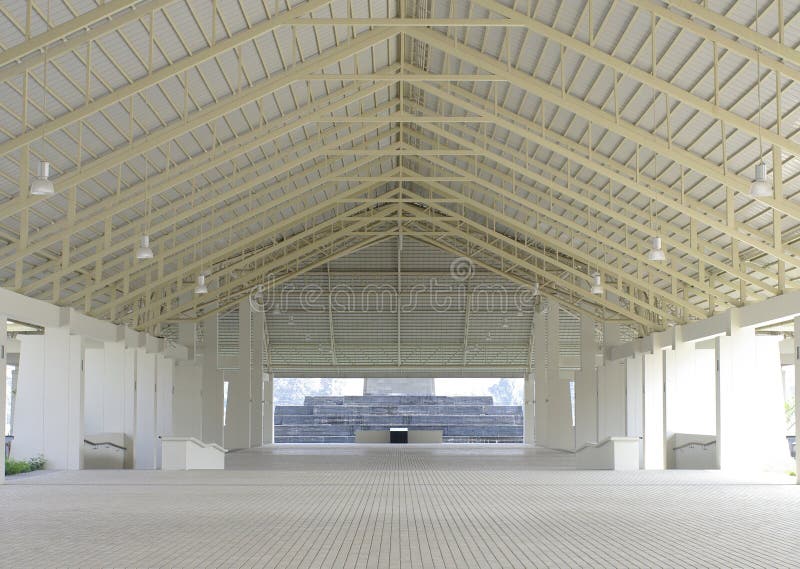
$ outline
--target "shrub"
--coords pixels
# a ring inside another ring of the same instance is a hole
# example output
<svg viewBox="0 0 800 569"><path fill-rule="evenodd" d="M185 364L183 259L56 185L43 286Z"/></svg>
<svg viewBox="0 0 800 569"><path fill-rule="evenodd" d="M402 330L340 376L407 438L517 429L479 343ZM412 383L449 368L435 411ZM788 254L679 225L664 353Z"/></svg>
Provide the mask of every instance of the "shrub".
<svg viewBox="0 0 800 569"><path fill-rule="evenodd" d="M12 475L34 471L44 468L46 461L43 456L39 455L27 460L17 460L13 458L5 458L5 475Z"/></svg>

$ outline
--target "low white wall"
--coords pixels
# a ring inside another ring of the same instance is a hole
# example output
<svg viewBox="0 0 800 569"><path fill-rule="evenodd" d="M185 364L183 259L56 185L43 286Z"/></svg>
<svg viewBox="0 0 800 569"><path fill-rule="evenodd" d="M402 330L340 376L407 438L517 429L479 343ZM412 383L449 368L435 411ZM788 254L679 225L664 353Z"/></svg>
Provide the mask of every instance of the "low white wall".
<svg viewBox="0 0 800 569"><path fill-rule="evenodd" d="M576 466L581 469L628 470L639 470L639 439L632 437L611 437L598 443L588 443L576 451Z"/></svg>
<svg viewBox="0 0 800 569"><path fill-rule="evenodd" d="M163 437L161 441L162 453L161 470L225 469L225 449L214 443L207 444L193 437Z"/></svg>
<svg viewBox="0 0 800 569"><path fill-rule="evenodd" d="M672 442L670 450L673 454L673 460L674 468L679 469L718 469L716 454L716 435L710 435L677 433L671 438Z"/></svg>
<svg viewBox="0 0 800 569"><path fill-rule="evenodd" d="M408 442L412 444L433 444L442 443L443 437L443 430L409 430L408 435Z"/></svg>

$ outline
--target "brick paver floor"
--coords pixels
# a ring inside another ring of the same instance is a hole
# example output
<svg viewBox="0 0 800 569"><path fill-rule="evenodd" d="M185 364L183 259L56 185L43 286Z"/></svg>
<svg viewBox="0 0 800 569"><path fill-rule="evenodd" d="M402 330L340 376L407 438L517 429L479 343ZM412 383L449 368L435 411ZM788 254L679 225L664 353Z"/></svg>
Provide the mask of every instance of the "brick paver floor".
<svg viewBox="0 0 800 569"><path fill-rule="evenodd" d="M800 516L800 489L788 475L734 475L705 471L629 472L575 471L570 455L520 446L405 446L377 445L305 446L270 447L229 454L227 470L180 472L134 471L44 472L12 477L0 489L0 567L133 567L422 568L647 567L796 567L800 564L797 538Z"/></svg>

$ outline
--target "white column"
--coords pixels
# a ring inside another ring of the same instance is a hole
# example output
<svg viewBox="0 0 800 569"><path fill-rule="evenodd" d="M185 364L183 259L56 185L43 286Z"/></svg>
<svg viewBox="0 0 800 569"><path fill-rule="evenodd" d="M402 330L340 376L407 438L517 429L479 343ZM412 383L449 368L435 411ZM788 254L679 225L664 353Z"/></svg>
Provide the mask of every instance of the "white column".
<svg viewBox="0 0 800 569"><path fill-rule="evenodd" d="M102 347L87 347L84 352L84 373L85 377L84 398L84 418L85 432L90 434L103 433L125 433L126 400L134 398L133 385L130 385L130 391L126 391L125 378L125 347L123 342L104 342ZM134 434L129 432L129 437Z"/></svg>
<svg viewBox="0 0 800 569"><path fill-rule="evenodd" d="M123 350L122 357L122 377L123 389L125 396L123 406L123 416L122 421L123 427L123 431L129 439L129 444L134 445L136 434L136 424L137 395L136 382L137 356L138 348L134 346L130 346L126 345ZM126 452L124 468L134 468L134 458L135 448Z"/></svg>
<svg viewBox="0 0 800 569"><path fill-rule="evenodd" d="M795 376L795 431L796 441L800 441L800 405L797 404L800 403L800 317L795 317L794 322L794 354ZM800 484L800 453L796 453L796 457L795 472L799 474L795 477L796 483Z"/></svg>
<svg viewBox="0 0 800 569"><path fill-rule="evenodd" d="M223 445L223 404L224 399L222 374L218 367L218 329L216 313L204 319L204 334L202 384L202 401L203 441L207 443L215 443Z"/></svg>
<svg viewBox="0 0 800 569"><path fill-rule="evenodd" d="M136 351L136 424L134 446L134 469L155 469L157 465L156 455L157 451L156 430L156 380L157 374L156 365L156 354L150 351L145 347L138 347Z"/></svg>
<svg viewBox="0 0 800 569"><path fill-rule="evenodd" d="M644 428L643 420L644 416L643 396L644 392L643 377L643 355L637 353L634 357L624 360L626 385L626 435L630 437L635 437L639 438L639 445L640 467L643 468L644 464L643 440Z"/></svg>
<svg viewBox="0 0 800 569"><path fill-rule="evenodd" d="M745 467L747 458L741 445L743 436L742 429L746 428L743 421L753 419L742 414L743 406L741 400L741 394L747 377L753 373L752 363L755 358L755 329L732 326L731 335L717 337L715 341L716 355L716 409L717 463L720 469L740 469Z"/></svg>
<svg viewBox="0 0 800 569"><path fill-rule="evenodd" d="M547 439L549 448L573 449L575 445L569 385L569 379L561 372L560 363L560 308L558 302L548 301L550 306L547 316L547 380L548 384L547 419Z"/></svg>
<svg viewBox="0 0 800 569"><path fill-rule="evenodd" d="M263 431L263 445L273 444L274 440L274 402L273 398L274 378L271 372L264 381L263 386L264 392L264 396Z"/></svg>
<svg viewBox="0 0 800 569"><path fill-rule="evenodd" d="M535 417L534 402L535 398L534 379L533 371L527 373L524 379L524 405L523 409L524 425L524 444L535 444Z"/></svg>
<svg viewBox="0 0 800 569"><path fill-rule="evenodd" d="M693 378L694 374L693 364L694 345L684 342L676 342L674 349L664 349L664 425L666 448L666 468L674 468L674 459L673 444L675 432L689 432L681 429L681 417L685 412L687 402L683 400L681 391L682 379Z"/></svg>
<svg viewBox="0 0 800 569"><path fill-rule="evenodd" d="M613 360L609 361L604 358L602 367L598 372L598 439L601 440L613 436L625 436L627 428L627 390L626 367L624 360ZM616 324L604 324L604 350L620 344L620 326Z"/></svg>
<svg viewBox="0 0 800 569"><path fill-rule="evenodd" d="M238 369L228 375L229 379L227 399L226 420L224 432L225 447L229 449L250 448L250 413L251 387L250 382L251 358L251 314L249 298L239 303L239 342Z"/></svg>
<svg viewBox="0 0 800 569"><path fill-rule="evenodd" d="M83 339L79 336L72 336L68 327L47 327L43 335L24 337L21 342L20 371L15 418L15 439L13 447L15 458L27 459L42 453L47 461L47 469L76 470L82 467L81 448L83 444Z"/></svg>
<svg viewBox="0 0 800 569"><path fill-rule="evenodd" d="M580 354L581 368L575 375L575 442L578 447L588 442L598 442L598 374L595 366L597 349L594 334L594 321L585 315L580 318Z"/></svg>
<svg viewBox="0 0 800 569"><path fill-rule="evenodd" d="M250 375L251 404L250 417L250 447L260 447L263 443L264 395L264 375L263 371L264 351L264 325L265 315L262 310L253 311L252 353Z"/></svg>
<svg viewBox="0 0 800 569"><path fill-rule="evenodd" d="M540 312L535 314L534 319L534 369L533 373L534 381L534 443L540 446L547 446L547 411L548 389L547 366L547 323L546 314Z"/></svg>
<svg viewBox="0 0 800 569"><path fill-rule="evenodd" d="M174 434L173 429L173 417L172 413L173 405L173 392L175 361L160 353L156 355L156 433L157 437L156 452L156 467L161 469L161 444L160 437L171 436Z"/></svg>
<svg viewBox="0 0 800 569"><path fill-rule="evenodd" d="M5 374L7 358L7 318L5 314L0 313L0 370L2 370L2 389L0 389L0 409L2 409L2 414L4 418L3 427L4 435L6 434L5 430L6 404L6 376ZM3 484L5 480L5 470L3 467L0 471L0 484Z"/></svg>
<svg viewBox="0 0 800 569"><path fill-rule="evenodd" d="M201 361L195 351L195 322L180 322L178 326L178 343L188 347L191 359L176 362L173 388L173 432L175 436L190 436L202 440L203 436L202 407L202 376L203 370Z"/></svg>
<svg viewBox="0 0 800 569"><path fill-rule="evenodd" d="M664 396L663 375L663 354L660 349L653 353L645 353L642 358L643 398L643 441L644 469L665 469L665 457L663 407Z"/></svg>

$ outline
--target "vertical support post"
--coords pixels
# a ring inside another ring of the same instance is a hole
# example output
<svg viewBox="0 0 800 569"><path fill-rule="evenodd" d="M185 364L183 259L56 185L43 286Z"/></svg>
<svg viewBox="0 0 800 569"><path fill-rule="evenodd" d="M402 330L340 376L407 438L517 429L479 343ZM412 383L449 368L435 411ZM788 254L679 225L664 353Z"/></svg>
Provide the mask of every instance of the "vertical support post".
<svg viewBox="0 0 800 569"><path fill-rule="evenodd" d="M575 390L575 443L578 448L588 442L597 442L599 437L598 424L598 375L596 367L596 358L597 348L594 335L594 320L584 315L580 321L580 358L581 368L576 375Z"/></svg>
<svg viewBox="0 0 800 569"><path fill-rule="evenodd" d="M222 445L224 441L223 432L223 410L224 400L222 375L218 367L218 325L216 313L204 319L203 375L202 395L203 435L203 441L207 443L214 443Z"/></svg>
<svg viewBox="0 0 800 569"><path fill-rule="evenodd" d="M797 404L800 402L800 317L794 317L794 352L795 374L795 433L796 441L800 441L800 405ZM796 453L795 462L796 460L795 472L800 473L800 457L800 453ZM800 484L800 475L795 477L796 483Z"/></svg>
<svg viewBox="0 0 800 569"><path fill-rule="evenodd" d="M157 446L156 441L156 415L157 411L156 392L156 354L147 348L148 339L143 333L141 343L136 350L136 425L134 447L134 469L155 469L157 464L156 457Z"/></svg>
<svg viewBox="0 0 800 569"><path fill-rule="evenodd" d="M251 404L250 419L250 447L260 447L263 443L264 397L264 376L263 372L264 352L264 325L265 315L262 310L253 311L252 353L250 375Z"/></svg>
<svg viewBox="0 0 800 569"><path fill-rule="evenodd" d="M526 374L524 381L524 406L523 410L524 424L524 436L523 443L531 445L535 443L535 417L534 402L535 398L534 381L534 376L532 370Z"/></svg>
<svg viewBox="0 0 800 569"><path fill-rule="evenodd" d="M664 392L663 375L663 355L661 350L656 350L655 353L644 353L642 359L643 395L643 441L644 469L665 469L665 455L663 409Z"/></svg>
<svg viewBox="0 0 800 569"><path fill-rule="evenodd" d="M240 302L238 307L239 323L239 346L237 371L229 375L226 416L224 431L225 446L230 449L241 449L250 447L251 411L251 384L250 380L251 366L251 309L249 299L247 298Z"/></svg>
<svg viewBox="0 0 800 569"><path fill-rule="evenodd" d="M640 468L644 467L643 437L644 433L643 421L644 415L643 396L644 392L643 381L643 354L636 354L632 358L625 360L626 400L626 435L630 437L637 437L639 441Z"/></svg>
<svg viewBox="0 0 800 569"><path fill-rule="evenodd" d="M4 427L4 434L5 436L6 408L6 395L5 374L7 358L7 318L5 314L0 313L0 370L2 370L2 376L3 380L2 389L0 389L0 406L4 419L3 423ZM0 470L0 484L4 484L5 480L5 467ZM5 445L4 447L4 455L5 453Z"/></svg>
<svg viewBox="0 0 800 569"><path fill-rule="evenodd" d="M547 324L546 315L541 311L534 315L534 371L533 375L534 381L534 443L540 446L547 446L547 410L548 390L547 367Z"/></svg>
<svg viewBox="0 0 800 569"><path fill-rule="evenodd" d="M273 399L274 377L271 371L264 382L264 403L263 426L263 445L273 444L274 440L274 401Z"/></svg>

